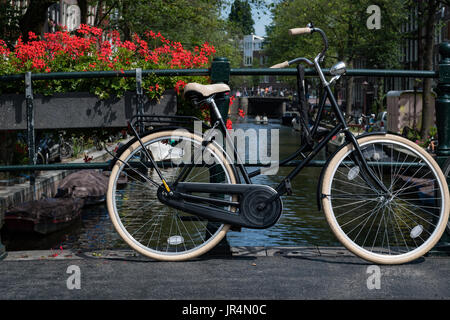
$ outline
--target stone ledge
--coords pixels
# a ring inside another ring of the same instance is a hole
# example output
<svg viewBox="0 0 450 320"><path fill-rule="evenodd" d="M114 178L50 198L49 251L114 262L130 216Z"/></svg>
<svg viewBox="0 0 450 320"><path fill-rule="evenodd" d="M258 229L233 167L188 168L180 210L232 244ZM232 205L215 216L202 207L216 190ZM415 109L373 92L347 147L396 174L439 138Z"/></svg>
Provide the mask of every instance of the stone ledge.
<svg viewBox="0 0 450 320"><path fill-rule="evenodd" d="M35 260L92 259L105 259L135 261L157 261L148 258L130 249L119 249L115 250L105 249L101 249L90 251L63 249L65 250L40 250L18 251L9 251L7 257L2 261L26 261ZM350 257L357 257L343 247L321 247L317 246L289 247L238 246L239 247L230 247L231 254L226 254L214 255L214 257L237 257L275 257L279 256L288 257L325 257L329 258ZM424 256L438 258L449 257L449 253L445 254L436 254L431 251ZM212 258L206 253L195 260Z"/></svg>

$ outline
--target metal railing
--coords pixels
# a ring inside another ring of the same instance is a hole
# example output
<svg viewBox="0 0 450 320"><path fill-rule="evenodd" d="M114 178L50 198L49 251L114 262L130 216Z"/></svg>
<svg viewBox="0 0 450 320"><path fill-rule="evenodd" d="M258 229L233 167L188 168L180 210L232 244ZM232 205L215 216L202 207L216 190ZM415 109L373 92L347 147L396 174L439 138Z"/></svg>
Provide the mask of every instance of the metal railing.
<svg viewBox="0 0 450 320"><path fill-rule="evenodd" d="M150 74L158 76L210 76L212 83L228 83L231 76L273 75L284 76L297 76L297 69L231 69L229 61L225 58L215 58L210 69L152 70L129 70L121 72L115 71L83 72L33 74L31 73L0 76L0 81L20 81L25 80L25 92L27 116L27 131L30 162L28 165L16 165L0 166L0 171L31 171L30 184L34 184L34 171L40 170L109 169L110 162L89 163L49 164L38 165L34 163L35 143L33 99L33 80L51 80L91 78L102 78L135 77L136 81L137 109L139 114L142 114L142 77ZM435 103L439 145L437 151L438 162L442 165L444 159L450 155L450 43L441 43L439 50L441 58L438 71L410 70L391 70L357 69L347 70L346 76L395 77L428 78L438 79L436 105ZM225 98L215 101L224 119L228 116L229 101ZM305 76L317 76L316 71L312 69L305 69ZM323 166L325 161L316 160L311 162L309 166ZM283 166L296 166L296 161L291 161ZM0 241L0 254L5 254ZM448 240L443 238L440 243L447 244ZM329 76L329 69L324 69L325 74Z"/></svg>
<svg viewBox="0 0 450 320"><path fill-rule="evenodd" d="M293 68L283 69L258 68L254 69L245 68L231 69L229 61L225 58L214 58L210 69L189 69L137 70L115 71L74 72L39 73L35 74L29 72L25 74L1 75L0 81L18 81L25 80L25 92L27 116L27 135L30 163L26 165L0 165L0 172L9 171L62 170L85 169L109 169L109 162L87 163L41 164L35 164L35 140L33 103L34 99L32 81L37 80L63 80L89 78L103 78L136 77L136 99L138 114L142 114L142 89L141 85L143 76L154 75L162 77L169 76L210 76L212 83L228 83L231 76L273 75L282 76L297 76L297 70ZM437 152L438 159L450 156L450 115L450 101L450 43L442 43L440 49L442 57L438 71L412 70L350 69L346 71L346 76L395 77L424 78L433 78L438 79L436 106L436 114L439 145ZM225 119L228 115L229 101L225 98L215 101ZM308 68L304 70L306 76L318 76L314 69ZM324 165L324 162L319 160L310 165ZM329 75L329 69L324 69L324 74Z"/></svg>

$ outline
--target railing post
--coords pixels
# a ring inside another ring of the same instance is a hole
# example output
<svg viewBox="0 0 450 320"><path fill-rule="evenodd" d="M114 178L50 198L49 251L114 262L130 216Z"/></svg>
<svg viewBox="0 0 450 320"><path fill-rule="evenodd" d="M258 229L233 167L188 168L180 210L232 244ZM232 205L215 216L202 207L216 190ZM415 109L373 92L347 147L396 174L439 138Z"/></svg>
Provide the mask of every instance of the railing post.
<svg viewBox="0 0 450 320"><path fill-rule="evenodd" d="M450 42L444 42L439 45L439 52L441 56L441 59L439 63L439 77L436 91L437 95L435 106L436 116L436 123L438 135L437 161L442 168L442 166L450 155ZM450 240L450 235L445 231L444 234L440 240L436 247L448 247ZM446 182L450 182L448 178Z"/></svg>
<svg viewBox="0 0 450 320"><path fill-rule="evenodd" d="M35 136L34 117L33 92L32 85L31 72L27 72L25 75L25 89L26 105L27 127L27 137L29 160L29 164L34 165L36 164ZM32 198L35 199L35 172L36 171L32 170L30 176L30 185L32 189Z"/></svg>
<svg viewBox="0 0 450 320"><path fill-rule="evenodd" d="M0 238L0 261L4 259L7 255L7 253L5 247L2 243L1 240L1 235ZM4 223L3 218L3 214L0 214L0 230L1 230Z"/></svg>
<svg viewBox="0 0 450 320"><path fill-rule="evenodd" d="M1 242L1 237L0 239L0 261L4 259L7 255L7 253L5 247ZM1 222L0 225L0 231L3 223L4 222Z"/></svg>
<svg viewBox="0 0 450 320"><path fill-rule="evenodd" d="M230 77L230 63L228 59L223 57L219 57L213 59L211 67L211 71L210 75L212 83L224 83L228 84ZM225 122L226 122L228 116L229 102L229 96L223 95L221 96L216 96L215 101L222 116ZM214 122L213 115L211 112L211 118L213 124Z"/></svg>
<svg viewBox="0 0 450 320"><path fill-rule="evenodd" d="M450 156L450 42L445 42L440 44L439 48L439 52L441 56L441 59L439 63L439 78L437 88L437 96L435 105L436 113L436 123L439 142L437 150L437 159L440 165L443 165L447 157Z"/></svg>
<svg viewBox="0 0 450 320"><path fill-rule="evenodd" d="M213 59L211 66L210 74L211 82L214 83L228 83L230 76L230 63L228 59L223 57L218 57ZM229 96L224 94L216 95L214 99L225 124L228 116L229 102ZM220 243L211 251L211 254L217 253L222 254L231 252L225 236ZM216 183L224 182L225 178L224 173L217 172L217 167L210 168L211 182ZM217 223L212 222L208 222L207 228L211 234L215 233L218 227ZM210 110L211 123L212 125L218 120L215 115L215 113ZM225 132L222 132L224 138L223 141L225 141Z"/></svg>
<svg viewBox="0 0 450 320"><path fill-rule="evenodd" d="M141 117L144 113L143 95L142 82L142 69L140 68L136 68L136 91L137 97L136 95L137 103L137 114ZM138 118L139 122L139 127L138 125L139 134L143 133L145 129L144 128L143 118L140 117Z"/></svg>

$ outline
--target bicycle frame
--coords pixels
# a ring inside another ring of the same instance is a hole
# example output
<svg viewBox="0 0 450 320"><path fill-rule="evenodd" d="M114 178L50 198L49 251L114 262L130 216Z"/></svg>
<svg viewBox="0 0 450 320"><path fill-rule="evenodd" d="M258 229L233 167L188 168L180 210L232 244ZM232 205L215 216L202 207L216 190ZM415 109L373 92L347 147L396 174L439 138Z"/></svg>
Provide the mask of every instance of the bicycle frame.
<svg viewBox="0 0 450 320"><path fill-rule="evenodd" d="M315 137L322 119L322 112L327 98L331 103L332 107L338 121L338 124L321 140L314 147L302 142L299 149L285 159L279 162L280 166L296 158L301 155L303 159L279 184L275 189L276 194L266 201L266 204L286 194L292 194L290 181L296 177L301 171L326 145L330 141L338 134L344 133L345 137L345 143L351 143L356 151L356 156L353 160L361 169L361 176L368 184L372 188L379 194L388 194L388 190L379 180L377 176L373 173L363 155L355 136L351 133L348 127L344 116L337 103L330 86L333 81L329 82L327 81L320 65L326 51L328 44L325 33L320 28L314 28L314 32L319 32L322 36L325 44L324 48L315 58L313 63L306 58L297 58L289 62L289 64L302 62L314 67L318 74L325 91L319 107L318 114L311 129L307 129L310 136ZM261 174L261 168L249 173L240 158L235 145L227 129L224 121L214 100L214 95L204 101L210 105L211 110L214 114L216 121L213 128L218 128L225 134L225 138L231 148L227 153L233 152L237 161L235 164L239 170L246 184L252 184L251 178ZM171 192L170 188L159 170L150 154L146 151L137 131L131 126L146 155L157 172L162 181L167 192ZM181 172L180 177L184 176L188 171L190 167L186 165ZM306 156L302 153L306 150L309 152ZM178 178L173 186L175 187L179 181Z"/></svg>
<svg viewBox="0 0 450 320"><path fill-rule="evenodd" d="M315 28L314 30L320 33L324 39L325 45L324 49L316 57L312 62L305 58L297 58L289 62L289 64L297 62L304 62L315 67L325 91L319 107L318 114L311 130L308 129L309 134L313 137L317 134L318 127L322 119L322 113L326 99L329 99L338 121L338 124L317 144L310 151L306 157L303 153L309 146L305 143L301 144L298 150L283 160L278 163L282 165L302 155L303 159L279 184L275 189L278 195L273 197L266 202L272 201L285 194L291 194L290 181L296 177L301 171L326 145L337 134L344 133L345 137L345 143L351 143L356 150L355 162L362 170L362 178L375 190L380 194L389 192L369 167L367 162L363 155L358 143L355 137L348 127L344 115L340 109L331 89L330 84L326 79L320 65L327 47L328 47L326 37L322 30ZM218 109L212 98L210 104L222 131L225 132L226 137L233 149L231 150L237 156L237 150L232 140L227 131L226 127ZM250 174L238 157L238 161L237 165L246 183L252 183L250 178L261 174L260 168Z"/></svg>
<svg viewBox="0 0 450 320"><path fill-rule="evenodd" d="M310 146L304 143L300 145L299 149L278 163L280 166L296 158L301 155L303 159L278 185L275 189L278 197L291 193L290 186L290 181L296 177L301 171L326 145L330 141L338 134L344 133L346 143L351 143L357 151L358 156L354 159L357 165L362 168L362 176L372 188L386 193L385 187L379 180L369 167L364 157L355 137L348 128L343 114L339 107L329 86L325 86L325 92L318 110L318 114L310 131L312 137L316 136L319 125L322 119L322 113L326 99L329 98L333 109L338 119L338 124L321 140L312 148L306 156L302 153ZM251 178L261 174L260 168L250 173L249 173L241 161L237 165L246 183L252 183ZM220 128L225 131L233 149L231 151L237 154L237 151L226 129L217 107L213 103L212 108L220 120ZM269 200L272 201L277 197L273 197ZM371 180L376 183L374 185Z"/></svg>

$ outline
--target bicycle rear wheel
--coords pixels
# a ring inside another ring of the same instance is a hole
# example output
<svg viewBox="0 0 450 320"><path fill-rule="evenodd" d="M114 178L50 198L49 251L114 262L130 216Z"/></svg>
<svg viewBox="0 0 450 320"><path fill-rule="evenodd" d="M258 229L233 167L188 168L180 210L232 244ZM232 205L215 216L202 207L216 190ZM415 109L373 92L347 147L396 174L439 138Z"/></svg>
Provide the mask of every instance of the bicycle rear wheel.
<svg viewBox="0 0 450 320"><path fill-rule="evenodd" d="M446 227L449 213L449 193L445 178L438 165L430 155L416 144L402 137L387 134L370 136L358 139L363 154L373 172L389 191L386 195L368 184L362 170L353 160L356 152L352 144L345 145L331 160L323 176L322 203L327 220L336 237L354 254L372 262L383 264L396 264L409 262L425 254L437 243Z"/></svg>
<svg viewBox="0 0 450 320"><path fill-rule="evenodd" d="M60 152L60 158L62 159L66 159L71 157L73 153L73 149L71 145L67 142L66 143L65 141L60 144L59 154Z"/></svg>
<svg viewBox="0 0 450 320"><path fill-rule="evenodd" d="M210 222L200 217L182 212L161 203L157 197L157 191L162 182L150 161L147 154L151 154L164 178L170 186L176 180L187 182L217 182L235 184L236 180L232 166L228 161L221 148L214 144L202 145L202 138L185 130L168 130L149 134L141 139L147 151L144 150L138 140L132 143L121 153L112 170L107 195L107 205L110 216L116 230L126 243L135 250L144 255L154 259L170 261L184 260L196 257L206 252L215 246L225 235L229 228L226 224ZM207 197L217 197L227 200L232 200L232 196L202 193L195 195ZM124 177L128 180L127 187L121 188L119 184ZM183 172L182 167L187 164L192 164L187 172ZM220 208L234 212L234 208L221 206Z"/></svg>

